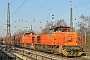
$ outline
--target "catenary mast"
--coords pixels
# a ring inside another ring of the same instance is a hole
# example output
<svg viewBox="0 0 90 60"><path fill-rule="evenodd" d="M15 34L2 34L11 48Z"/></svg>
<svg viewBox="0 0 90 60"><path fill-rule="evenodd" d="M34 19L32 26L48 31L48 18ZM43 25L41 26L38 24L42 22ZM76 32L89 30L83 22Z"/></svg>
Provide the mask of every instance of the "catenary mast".
<svg viewBox="0 0 90 60"><path fill-rule="evenodd" d="M73 23L72 12L72 0L70 0L71 4L70 13L70 24L71 32L73 32Z"/></svg>
<svg viewBox="0 0 90 60"><path fill-rule="evenodd" d="M8 3L7 16L7 43L9 46L10 48L11 44L10 37L11 36L10 29L10 3Z"/></svg>

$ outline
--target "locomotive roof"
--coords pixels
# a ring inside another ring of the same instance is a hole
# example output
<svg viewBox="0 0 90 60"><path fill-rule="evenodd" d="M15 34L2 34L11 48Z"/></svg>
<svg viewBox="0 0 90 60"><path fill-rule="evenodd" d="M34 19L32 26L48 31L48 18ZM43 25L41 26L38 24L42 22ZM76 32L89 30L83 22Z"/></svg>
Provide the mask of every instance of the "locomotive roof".
<svg viewBox="0 0 90 60"><path fill-rule="evenodd" d="M59 26L57 27L54 28L69 28L71 27L63 26Z"/></svg>
<svg viewBox="0 0 90 60"><path fill-rule="evenodd" d="M27 32L24 34L32 34L30 33L34 34L34 32Z"/></svg>
<svg viewBox="0 0 90 60"><path fill-rule="evenodd" d="M58 26L56 27L50 28L49 30L60 28L69 28L71 27L63 26Z"/></svg>

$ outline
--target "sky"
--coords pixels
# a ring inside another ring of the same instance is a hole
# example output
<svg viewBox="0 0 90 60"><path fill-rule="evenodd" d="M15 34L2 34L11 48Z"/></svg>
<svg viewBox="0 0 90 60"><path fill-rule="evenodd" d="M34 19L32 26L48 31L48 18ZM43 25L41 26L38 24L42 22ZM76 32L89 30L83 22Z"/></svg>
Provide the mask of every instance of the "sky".
<svg viewBox="0 0 90 60"><path fill-rule="evenodd" d="M82 14L86 16L89 16L90 14L90 0L72 0L72 2L69 1L71 0L0 0L0 21L1 19L0 24L0 37L2 36L6 36L6 29L7 13L7 7L9 2L10 4L10 20L11 30L11 34L12 36L15 32L20 31L25 29L29 30L30 29L30 25L34 26L33 27L33 30L39 32L40 32L40 29L45 27L46 21L52 21L54 22L58 20L59 19L64 19L67 24L70 25L70 9L72 6L73 14L73 20L74 26L76 26L75 23L76 22L80 21L80 18L79 18ZM54 14L54 19L52 19L52 15ZM77 20L74 20L75 19ZM28 28L25 28L26 27ZM42 28L39 28L40 27Z"/></svg>

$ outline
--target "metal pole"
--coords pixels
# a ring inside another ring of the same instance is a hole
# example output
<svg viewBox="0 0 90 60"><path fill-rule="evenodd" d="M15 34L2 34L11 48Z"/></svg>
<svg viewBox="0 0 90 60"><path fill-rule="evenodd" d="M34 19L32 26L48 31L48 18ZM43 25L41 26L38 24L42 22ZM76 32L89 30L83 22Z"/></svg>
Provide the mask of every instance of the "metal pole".
<svg viewBox="0 0 90 60"><path fill-rule="evenodd" d="M84 32L85 38L84 36L85 41L84 39L85 45L86 47L86 22L84 17L83 21L84 27Z"/></svg>
<svg viewBox="0 0 90 60"><path fill-rule="evenodd" d="M71 33L73 30L73 25L72 14L72 8L70 8L70 21Z"/></svg>
<svg viewBox="0 0 90 60"><path fill-rule="evenodd" d="M10 35L11 35L10 32L10 3L8 3L7 16L7 43L9 46L10 48L11 46Z"/></svg>
<svg viewBox="0 0 90 60"><path fill-rule="evenodd" d="M86 20L85 22L85 46L86 44Z"/></svg>
<svg viewBox="0 0 90 60"><path fill-rule="evenodd" d="M70 23L71 33L73 30L73 24L72 13L72 1L70 0L71 4L70 13Z"/></svg>
<svg viewBox="0 0 90 60"><path fill-rule="evenodd" d="M32 31L32 24L31 26L31 33Z"/></svg>

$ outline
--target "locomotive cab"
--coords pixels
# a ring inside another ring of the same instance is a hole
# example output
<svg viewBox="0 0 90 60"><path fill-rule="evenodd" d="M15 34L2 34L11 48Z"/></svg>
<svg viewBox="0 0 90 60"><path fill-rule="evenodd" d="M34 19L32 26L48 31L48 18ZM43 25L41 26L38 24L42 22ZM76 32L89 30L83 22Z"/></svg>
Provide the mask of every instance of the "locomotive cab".
<svg viewBox="0 0 90 60"><path fill-rule="evenodd" d="M22 47L29 48L31 48L33 46L34 42L34 33L32 32L26 32L22 37L21 42L20 42Z"/></svg>
<svg viewBox="0 0 90 60"><path fill-rule="evenodd" d="M57 27L49 29L49 34L55 33L58 32L70 32L70 27L58 26L60 27Z"/></svg>

